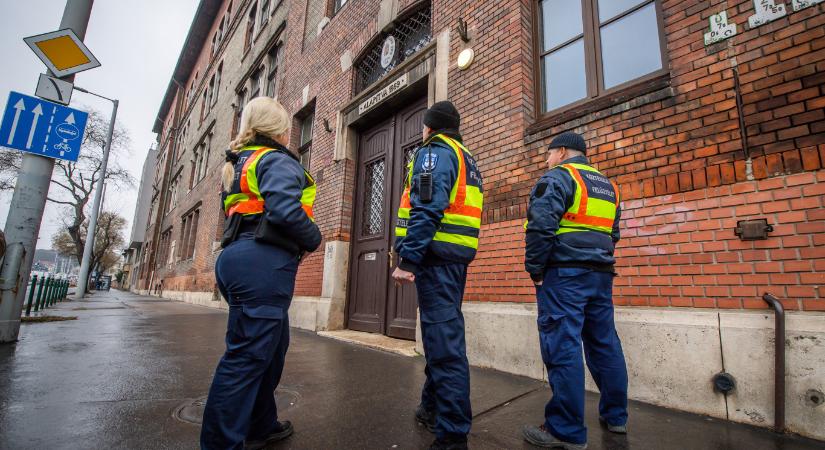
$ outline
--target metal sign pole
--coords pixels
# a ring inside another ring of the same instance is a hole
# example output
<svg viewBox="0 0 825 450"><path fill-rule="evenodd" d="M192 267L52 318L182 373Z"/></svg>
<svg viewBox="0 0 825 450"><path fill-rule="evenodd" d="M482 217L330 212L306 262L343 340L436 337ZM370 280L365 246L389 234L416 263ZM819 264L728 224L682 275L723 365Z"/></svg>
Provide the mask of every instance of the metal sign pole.
<svg viewBox="0 0 825 450"><path fill-rule="evenodd" d="M97 182L95 199L92 214L90 218L84 248L83 257L79 274L76 296L78 300L82 299L85 295L87 289L91 255L93 250L95 239L95 229L102 201L103 188L111 146L119 101L113 99L113 108L111 120L109 126L106 144L104 151L102 163L99 178Z"/></svg>
<svg viewBox="0 0 825 450"><path fill-rule="evenodd" d="M28 279L32 264L55 161L46 157L25 153L17 180L5 228L6 239L9 244L23 244L23 257L19 269L15 272L16 284L14 289L3 289L0 299L0 343L16 341L19 333L21 312L27 290L18 288L21 279ZM71 28L81 40L84 39L94 0L67 0L60 26L61 29ZM72 81L74 76L68 76L64 81Z"/></svg>

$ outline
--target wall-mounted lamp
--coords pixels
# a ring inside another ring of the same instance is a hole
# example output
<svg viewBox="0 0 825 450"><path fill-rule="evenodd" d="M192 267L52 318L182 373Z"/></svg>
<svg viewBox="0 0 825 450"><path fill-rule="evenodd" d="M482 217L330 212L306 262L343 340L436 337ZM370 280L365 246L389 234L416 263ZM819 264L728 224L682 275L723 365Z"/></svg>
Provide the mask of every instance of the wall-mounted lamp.
<svg viewBox="0 0 825 450"><path fill-rule="evenodd" d="M471 65L474 60L474 52L472 48L466 48L459 53L457 60L457 64L459 69L463 70L467 69Z"/></svg>
<svg viewBox="0 0 825 450"><path fill-rule="evenodd" d="M324 119L323 120L323 124L324 128L327 132L331 132L333 131L331 127L330 126L329 122L326 118Z"/></svg>

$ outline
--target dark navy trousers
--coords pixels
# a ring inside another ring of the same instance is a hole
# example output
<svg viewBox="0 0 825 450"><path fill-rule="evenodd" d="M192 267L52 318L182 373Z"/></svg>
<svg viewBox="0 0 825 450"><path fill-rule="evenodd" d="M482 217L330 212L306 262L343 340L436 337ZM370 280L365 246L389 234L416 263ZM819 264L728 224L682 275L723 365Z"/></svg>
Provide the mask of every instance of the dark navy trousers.
<svg viewBox="0 0 825 450"><path fill-rule="evenodd" d="M584 386L585 378L582 354L582 343L588 369L600 391L599 414L611 425L624 425L627 420L627 372L621 344L615 329L612 296L613 274L582 268L549 268L545 273L543 285L537 288L539 337L542 358L548 372L549 381L553 394L545 409L545 428L557 438L573 443L580 444L587 442L587 432L584 422Z"/></svg>
<svg viewBox="0 0 825 450"><path fill-rule="evenodd" d="M449 264L434 266L422 266L416 274L415 282L417 290L421 323L421 330L426 362L426 379L422 392L421 403L426 410L436 413L435 435L439 438L464 438L470 431L472 416L470 401L470 388L469 365L466 356L464 318L461 309L467 271L467 264Z"/></svg>
<svg viewBox="0 0 825 450"><path fill-rule="evenodd" d="M243 449L243 440L259 440L268 435L278 419L274 391L280 380L289 343L288 309L292 298L298 264L297 258L277 247L247 239L235 241L225 248L219 257L215 268L218 287L229 304L229 312L226 339L226 350L216 369L204 412L201 440L201 449Z"/></svg>

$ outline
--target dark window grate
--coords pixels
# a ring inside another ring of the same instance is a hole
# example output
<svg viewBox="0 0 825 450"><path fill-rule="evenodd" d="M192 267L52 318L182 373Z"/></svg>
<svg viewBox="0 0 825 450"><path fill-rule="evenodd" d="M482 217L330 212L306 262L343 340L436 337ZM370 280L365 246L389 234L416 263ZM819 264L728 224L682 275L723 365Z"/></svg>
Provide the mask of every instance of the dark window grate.
<svg viewBox="0 0 825 450"><path fill-rule="evenodd" d="M366 181L363 212L362 227L362 236L370 236L383 233L384 221L384 190L385 168L385 160L381 159L367 165L366 170Z"/></svg>
<svg viewBox="0 0 825 450"><path fill-rule="evenodd" d="M420 50L432 40L431 23L431 7L427 6L413 14L406 19L396 24L390 32L383 34L357 65L356 74L356 93L359 93L372 84L380 79L399 64ZM389 36L394 37L396 45L394 56L386 67L382 67L382 52L384 44Z"/></svg>

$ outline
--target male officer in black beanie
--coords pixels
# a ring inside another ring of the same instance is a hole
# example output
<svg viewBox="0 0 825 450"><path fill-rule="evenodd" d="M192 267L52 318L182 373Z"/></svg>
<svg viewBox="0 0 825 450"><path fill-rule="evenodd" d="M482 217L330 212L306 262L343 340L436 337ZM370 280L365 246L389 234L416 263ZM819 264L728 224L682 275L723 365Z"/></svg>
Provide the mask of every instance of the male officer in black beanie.
<svg viewBox="0 0 825 450"><path fill-rule="evenodd" d="M397 221L395 251L400 257L398 266L392 274L397 283L414 282L418 293L422 338L427 365L425 369L426 379L422 392L421 403L415 412L416 419L437 435L430 449L466 449L471 423L469 368L465 350L464 323L461 307L468 265L474 258L477 250L483 200L481 175L459 132L460 115L451 102L443 101L434 104L424 115L423 143L410 163Z"/></svg>
<svg viewBox="0 0 825 450"><path fill-rule="evenodd" d="M542 359L546 366L553 395L545 409L545 419L542 426L525 426L523 433L527 441L538 446L581 450L586 448L587 436L584 424L584 371L582 361L582 342L588 368L601 393L599 408L600 421L610 432L622 434L627 433L627 372L621 344L615 330L612 299L612 283L614 275L614 245L619 239L620 206L618 187L587 162L585 140L576 133L566 132L553 139L547 149L547 163L550 170L541 178L531 193L526 225L526 248L525 267L536 287L538 308L538 324Z"/></svg>

